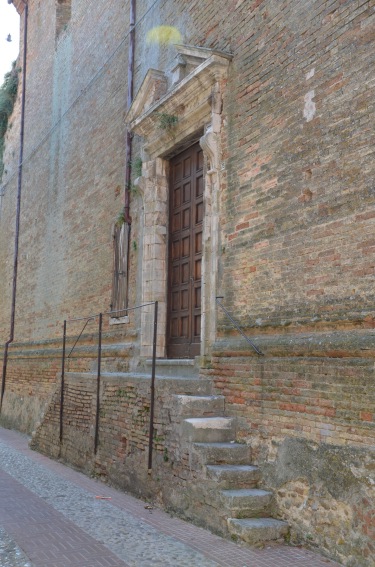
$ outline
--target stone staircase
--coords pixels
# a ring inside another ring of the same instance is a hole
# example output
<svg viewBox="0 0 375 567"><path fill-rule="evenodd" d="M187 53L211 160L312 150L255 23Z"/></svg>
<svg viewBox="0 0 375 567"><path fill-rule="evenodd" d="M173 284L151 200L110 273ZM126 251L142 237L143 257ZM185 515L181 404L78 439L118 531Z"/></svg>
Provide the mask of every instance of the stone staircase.
<svg viewBox="0 0 375 567"><path fill-rule="evenodd" d="M204 482L207 487L209 496L207 503L217 511L216 524L219 516L221 521L221 532L230 534L233 539L242 540L251 545L258 545L271 540L282 540L288 533L288 523L271 517L275 513L272 492L257 487L261 477L258 467L251 465L251 450L247 445L236 443L236 419L225 416L225 400L224 396L206 395L176 395L175 399L181 416L181 437L188 445L192 461L200 463ZM209 517L206 524L210 524Z"/></svg>
<svg viewBox="0 0 375 567"><path fill-rule="evenodd" d="M161 492L166 507L185 518L212 530L216 533L255 545L272 540L282 540L288 533L288 525L284 522L273 518L275 511L273 494L259 487L262 478L259 469L251 463L251 448L245 444L237 443L237 419L226 416L225 396L212 394L212 381L208 378L199 378L198 371L193 361L158 360L156 369L159 404L163 403L164 425L167 432L171 454L178 464L176 472L171 468L167 470L175 475L168 489ZM92 470L93 434L93 419L96 396L97 377L95 372L67 372L65 377L71 391L70 407L65 408L67 423L64 427L64 452L60 455L59 434L59 386L52 397L42 422L33 437L33 447L55 457L60 457L83 470ZM145 365L136 372L102 372L102 384L106 385L109 417L118 403L125 411L133 407L138 413L128 413L128 422L132 423L133 415L139 415L136 399L148 398L150 389L150 364L147 360ZM122 469L113 469L112 445L101 450L102 469L121 481L126 486ZM146 494L150 490L150 478L146 473L142 476L142 469L136 472L139 494ZM105 413L99 421L104 427L114 427ZM130 383L132 396L127 398L122 395ZM142 467L143 461L130 461L130 472L132 466ZM117 426L117 436L125 431L121 424ZM159 478L155 480L152 490L158 489ZM130 483L134 490L134 483L129 472ZM115 449L120 446L116 440Z"/></svg>

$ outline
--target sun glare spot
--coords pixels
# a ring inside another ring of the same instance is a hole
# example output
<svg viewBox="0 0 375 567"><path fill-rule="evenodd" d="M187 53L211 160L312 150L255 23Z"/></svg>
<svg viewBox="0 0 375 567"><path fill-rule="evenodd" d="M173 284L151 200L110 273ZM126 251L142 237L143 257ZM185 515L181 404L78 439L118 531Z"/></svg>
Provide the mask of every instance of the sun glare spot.
<svg viewBox="0 0 375 567"><path fill-rule="evenodd" d="M147 34L146 38L146 42L149 43L170 44L181 43L182 39L181 33L176 27L163 25L152 28Z"/></svg>

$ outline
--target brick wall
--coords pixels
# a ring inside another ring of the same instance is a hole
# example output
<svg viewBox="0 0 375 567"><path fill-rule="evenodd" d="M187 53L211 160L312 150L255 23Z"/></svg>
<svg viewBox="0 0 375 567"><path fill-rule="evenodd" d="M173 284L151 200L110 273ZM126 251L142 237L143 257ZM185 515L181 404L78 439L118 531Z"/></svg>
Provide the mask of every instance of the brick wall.
<svg viewBox="0 0 375 567"><path fill-rule="evenodd" d="M224 349L216 352L212 360L212 368L203 370L205 376L211 376L217 389L225 396L228 403L228 411L246 422L249 431L243 433L244 437L257 433L264 438L276 439L288 436L297 436L316 443L330 443L336 445L370 446L374 444L375 436L374 424L375 414L375 405L372 396L366 396L373 377L373 359L353 358L348 360L335 358L277 358L267 357L256 359L248 353L241 353Z"/></svg>
<svg viewBox="0 0 375 567"><path fill-rule="evenodd" d="M69 373L66 377L63 417L63 443L59 445L60 389L57 385L47 406L43 420L33 435L32 447L54 457L59 457L90 474L152 501L176 510L186 517L194 517L194 497L187 505L183 504L189 497L187 488L200 474L201 465L190 458L186 443L180 437L181 416L173 396L181 391L182 380L156 380L155 412L152 463L152 475L148 471L148 461L150 410L150 378L143 376L101 376L98 451L94 455L95 435L97 382L94 374Z"/></svg>
<svg viewBox="0 0 375 567"><path fill-rule="evenodd" d="M223 241L224 246L222 288L227 304L231 306L245 327L255 326L259 330L298 324L316 327L334 322L335 328L373 324L369 311L373 312L374 251L371 247L371 234L374 220L370 177L371 143L361 124L368 123L373 112L370 91L366 89L370 33L368 25L371 8L369 3L335 2L280 3L276 14L275 7L263 2L252 15L261 28L257 31L248 28L247 44L243 35L233 37L233 46L247 56L239 58L235 80L236 91L227 101L229 125L227 139L227 190L222 200L225 213ZM304 114L308 93L314 92L315 114L307 118ZM355 62L348 54L355 50ZM244 21L243 33L249 23Z"/></svg>
<svg viewBox="0 0 375 567"><path fill-rule="evenodd" d="M63 343L62 335L60 339L50 339L46 341L20 342L15 342L10 345L8 359L5 394L0 419L0 425L17 429L26 433L31 434L44 418L45 411L53 393L61 382ZM97 375L98 363L98 345L97 318L94 323L95 331L88 325L85 332L80 335L85 321L77 323L71 323L67 325L67 331L65 355L64 372L91 372ZM137 350L134 341L135 336L116 327L109 329L104 328L102 335L101 362L101 372L126 372L133 368L132 358L137 359Z"/></svg>
<svg viewBox="0 0 375 567"><path fill-rule="evenodd" d="M221 195L221 246L220 291L243 325L259 332L296 326L373 327L373 196L371 192L373 98L369 87L372 51L370 47L373 7L370 1L309 2L235 2L229 16L220 2L189 5L189 10L182 10L179 3L159 3L137 27L136 90L150 64L165 69L174 55L173 48L146 43L147 31L158 22L176 25L183 33L183 42L231 51L234 56L223 106L225 125L223 137L223 185ZM56 3L30 2L30 20L25 137L25 162L21 225L17 330L19 338L45 338L56 334L65 314L94 312L110 305L112 258L111 227L122 207L124 159L124 124L122 118L125 110L127 41L107 60L126 35L128 13L126 4L109 9L107 2L79 1L73 6L69 28L55 46L55 28L47 24L56 18ZM140 201L132 198L133 231L131 238L131 302L139 300L139 286L134 285L137 275ZM15 206L14 183L7 181L15 171L15 159L8 167L3 204L4 218L1 241L8 251L10 235L5 228ZM8 325L7 298L1 314L1 335L5 340ZM1 268L6 281L11 275L11 263L4 261ZM138 18L146 12L147 4L138 3Z"/></svg>
<svg viewBox="0 0 375 567"><path fill-rule="evenodd" d="M147 32L157 24L175 25L181 32L183 43L233 52L223 103L220 209L220 245L217 295L265 353L263 363L232 346L234 334L224 316L219 313L218 341L203 370L226 396L229 414L239 416L241 438L250 444L270 486L278 490L279 508L292 524L295 536L314 541L349 565L371 565L373 527L370 447L374 444L373 364L374 360L374 260L373 125L374 99L372 91L374 0L243 1L160 1L153 7L148 1L137 1L135 93L150 66L165 70L176 54L172 46L147 43ZM3 422L31 432L56 388L57 354L45 356L46 343L55 340L59 350L63 319L108 310L111 299L112 271L112 226L123 206L128 2L78 0L72 3L69 25L56 39L56 2L30 0L25 147L15 342L9 362ZM85 458L77 463L128 487L145 456L147 397L140 386L128 385L136 397L121 397L122 386L106 383L103 393L107 412L102 418L102 433L107 440L97 461L91 460L92 430L90 393L82 406L77 405L81 385L68 398L72 413L83 417L67 426L67 440L79 429ZM8 339L17 171L19 112L17 107L8 137L0 225L0 341ZM127 370L138 365L138 315L114 338L106 337L105 369ZM131 191L130 304L140 303L142 284L142 198ZM349 470L360 479L360 486L350 477L345 513L343 492L337 493L324 472L333 459L335 471ZM168 439L168 452L178 455L177 443L168 427L168 400L160 400L161 439ZM334 516L323 534L315 518L323 518L324 501L333 516L338 505L347 531L341 532ZM70 363L70 370L95 370L95 356L90 350ZM161 441L157 459L167 479L175 478ZM312 477L302 468L298 447L320 473ZM89 330L83 346L95 350L95 334ZM76 445L66 447L66 458L76 463ZM139 490L151 494L146 475L139 480ZM52 454L54 434L51 429L44 442ZM296 467L284 476L286 454ZM139 157L141 142L135 139L134 158ZM154 494L161 492L157 483L151 486Z"/></svg>
<svg viewBox="0 0 375 567"><path fill-rule="evenodd" d="M106 62L126 33L128 13L127 6L121 5L117 10L109 10L107 2L77 2L72 12L69 26L55 45L56 35L55 23L57 6L55 2L41 3L30 1L29 6L29 32L25 140L19 264L18 270L16 340L43 340L60 335L63 318L105 311L110 309L112 278L112 227L123 206L124 142L125 130L123 115L126 105L126 76L127 42L106 67ZM1 249L6 248L1 266L3 280L11 281L16 182L16 155L8 167L8 175L3 180L5 187L2 209ZM2 342L6 341L9 324L9 296L1 297L0 333ZM137 286L131 285L131 302L135 301ZM86 90L87 85L96 74L92 87ZM132 245L132 258L139 253ZM136 227L132 243L137 241Z"/></svg>
<svg viewBox="0 0 375 567"><path fill-rule="evenodd" d="M31 433L41 418L50 399L52 389L56 382L56 378L60 364L60 358L53 356L41 360L34 357L15 360L10 360L9 368L7 374L7 388L3 403L0 419L0 425L4 427L16 429L23 432Z"/></svg>

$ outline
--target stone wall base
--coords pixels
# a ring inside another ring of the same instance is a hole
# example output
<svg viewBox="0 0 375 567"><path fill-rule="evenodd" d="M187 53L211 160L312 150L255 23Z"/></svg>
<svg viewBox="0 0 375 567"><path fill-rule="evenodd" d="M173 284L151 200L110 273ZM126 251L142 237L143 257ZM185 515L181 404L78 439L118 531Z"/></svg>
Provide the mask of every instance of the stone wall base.
<svg viewBox="0 0 375 567"><path fill-rule="evenodd" d="M249 447L249 464L257 465L261 471L261 488L272 489L275 496L275 515L289 522L291 542L318 547L322 552L349 567L373 567L375 532L375 438L373 401L371 395L373 364L371 359L274 358L260 359L235 351L223 354L217 353L201 372L200 388L212 383L214 392L225 395L225 415L237 418L237 441ZM96 399L96 373L67 373L66 382L62 445L59 439L60 394L56 362L41 359L22 363L15 373L15 361L11 367L1 419L3 425L27 431L35 430L32 447L54 458L59 458L89 474L119 487L222 535L228 535L225 516L215 485L205 474L204 465L193 445L183 435L182 422L187 416L182 416L174 394L194 394L190 379L157 379L153 463L150 475L147 464L150 405L150 377L133 374L104 374L101 381L98 452L94 453ZM26 374L21 380L21 367Z"/></svg>

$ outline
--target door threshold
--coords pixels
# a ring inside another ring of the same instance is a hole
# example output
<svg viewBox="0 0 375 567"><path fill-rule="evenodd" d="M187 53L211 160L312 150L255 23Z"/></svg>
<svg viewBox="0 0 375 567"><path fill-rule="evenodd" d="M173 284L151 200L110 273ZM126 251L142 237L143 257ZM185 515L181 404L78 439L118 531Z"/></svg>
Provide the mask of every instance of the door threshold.
<svg viewBox="0 0 375 567"><path fill-rule="evenodd" d="M157 358L155 363L159 366L171 366L175 365L184 366L194 366L195 364L195 359L180 358L172 359L161 359ZM152 364L152 359L147 359L145 364Z"/></svg>

